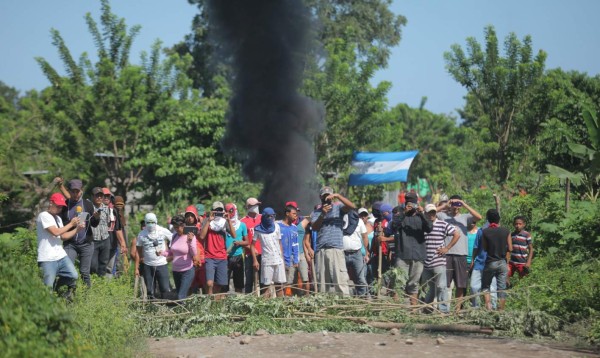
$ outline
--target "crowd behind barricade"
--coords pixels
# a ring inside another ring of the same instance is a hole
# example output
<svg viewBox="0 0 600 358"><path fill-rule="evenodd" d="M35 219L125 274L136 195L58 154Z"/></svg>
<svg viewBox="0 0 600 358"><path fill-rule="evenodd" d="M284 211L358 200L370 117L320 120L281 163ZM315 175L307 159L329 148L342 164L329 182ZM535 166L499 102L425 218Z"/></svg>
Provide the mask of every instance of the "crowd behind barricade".
<svg viewBox="0 0 600 358"><path fill-rule="evenodd" d="M368 299L385 295L406 299L412 305L423 305L425 312L449 312L451 301L456 311L467 306L478 307L484 302L486 309L503 309L510 279L516 271L521 278L528 273L533 255L531 236L525 229L527 222L521 215L512 219L513 232L500 224L499 208L488 209L485 218L458 195L435 194L426 205L414 190L399 194L397 206L375 201L370 210L356 207L350 200L326 185L319 190L320 202L304 214L294 200L282 204L283 217L277 220L275 208L267 207L260 210L261 202L254 198L246 199L243 218L235 203L213 202L209 211L201 204L191 205L161 225L153 212L146 214L137 235L128 240L123 198L112 194L108 188L94 187L91 200L83 198L83 182L76 178L64 185L61 178L55 178L60 191L50 195L48 209L37 216L38 262L46 285L55 289L67 285L65 296L69 300L74 293L79 276L87 287L91 285L90 274L108 278L118 273L119 262L126 262L128 252L134 263L135 276L143 278L148 298L184 299L191 294L213 295L217 299L234 292L266 296L305 295L312 292L331 293ZM401 271L406 279L405 287L395 287L396 283L384 274L391 270ZM456 300L448 299L453 288Z"/></svg>

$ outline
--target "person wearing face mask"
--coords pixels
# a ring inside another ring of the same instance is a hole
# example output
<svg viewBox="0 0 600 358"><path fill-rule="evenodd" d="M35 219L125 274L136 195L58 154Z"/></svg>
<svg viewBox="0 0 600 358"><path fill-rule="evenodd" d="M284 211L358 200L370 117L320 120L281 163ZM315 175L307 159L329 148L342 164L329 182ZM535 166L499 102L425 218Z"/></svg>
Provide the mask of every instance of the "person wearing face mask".
<svg viewBox="0 0 600 358"><path fill-rule="evenodd" d="M243 257L244 253L244 247L248 247L250 243L248 240L248 231L245 223L238 219L237 206L233 203L228 203L225 207L226 211L229 214L233 228L236 232L235 238L227 233L226 240L226 244L228 255L228 283L230 276L233 280L234 288L235 292L241 293L244 288L244 261Z"/></svg>
<svg viewBox="0 0 600 358"><path fill-rule="evenodd" d="M247 199L245 208L247 213L245 217L240 220L246 225L248 232L248 242L252 244L254 235L254 228L261 223L261 215L259 209L260 201L252 197ZM253 258L250 245L245 248L245 283L244 292L248 294L253 292L254 288L254 277ZM261 259L262 249L259 242L255 242L256 257L260 265ZM261 270L259 267L258 276L259 278L261 274Z"/></svg>
<svg viewBox="0 0 600 358"><path fill-rule="evenodd" d="M140 277L140 260L144 260L143 271L143 276L149 298L154 298L154 284L156 278L158 281L160 291L163 296L170 291L169 273L168 271L167 258L160 254L167 250L172 234L169 230L157 224L158 220L154 213L147 213L144 218L145 228L138 234L136 242L137 250L135 270L135 275Z"/></svg>
<svg viewBox="0 0 600 358"><path fill-rule="evenodd" d="M315 259L319 292L327 292L332 285L336 292L345 296L349 296L349 279L346 267L343 239L344 214L357 208L351 201L340 194L334 192L332 188L328 186L323 186L319 193L321 204L311 215L311 225L313 230L317 232L316 249ZM334 198L340 201L333 202Z"/></svg>
<svg viewBox="0 0 600 358"><path fill-rule="evenodd" d="M418 197L409 192L406 196L406 200L404 212L399 212L398 216L394 217L393 229L395 233L396 245L396 255L394 266L398 267L406 272L408 276L408 280L405 289L405 293L409 296L411 305L416 305L418 301L419 284L427 254L425 235L431 232L433 228L433 224L431 220L423 214L423 209L418 204Z"/></svg>
<svg viewBox="0 0 600 358"><path fill-rule="evenodd" d="M372 213L375 220L373 224L374 237L371 242L371 258L370 262L371 272L373 279L382 277L385 272L387 272L390 266L390 262L389 258L391 251L389 250L388 243L393 242L393 238L389 231L388 227L391 223L392 219L390 213L392 209L390 205L379 201L372 204ZM379 273L380 260L381 262L381 273ZM379 256L380 246L381 248L381 259Z"/></svg>
<svg viewBox="0 0 600 358"><path fill-rule="evenodd" d="M207 293L210 295L222 292L226 292L229 284L228 280L226 236L228 233L235 239L237 235L230 219L229 213L225 211L225 208L222 202L217 201L212 204L212 210L208 218L204 220L200 234L200 240L204 242L205 250L205 262Z"/></svg>
<svg viewBox="0 0 600 358"><path fill-rule="evenodd" d="M282 285L286 283L286 275L282 243L281 227L275 223L275 213L272 208L268 207L264 209L261 219L261 223L254 228L255 234L251 248L253 260L253 268L257 271L262 267L261 276L260 280L264 287L263 294L266 297L270 297L270 285L275 285L276 293L277 297L283 297L283 292ZM259 241L262 249L262 257L260 264L257 259L256 244Z"/></svg>

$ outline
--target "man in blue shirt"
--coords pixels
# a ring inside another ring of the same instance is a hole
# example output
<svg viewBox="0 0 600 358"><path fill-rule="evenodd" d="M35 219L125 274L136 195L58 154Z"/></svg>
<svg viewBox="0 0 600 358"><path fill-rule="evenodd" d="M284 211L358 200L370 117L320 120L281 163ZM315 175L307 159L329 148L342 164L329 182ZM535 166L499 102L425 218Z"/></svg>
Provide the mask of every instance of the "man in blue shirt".
<svg viewBox="0 0 600 358"><path fill-rule="evenodd" d="M290 205L285 207L285 216L283 220L277 222L280 227L281 235L281 242L283 250L284 262L286 273L286 287L291 286L297 274L299 259L298 236L297 226L293 223L297 221L297 209Z"/></svg>

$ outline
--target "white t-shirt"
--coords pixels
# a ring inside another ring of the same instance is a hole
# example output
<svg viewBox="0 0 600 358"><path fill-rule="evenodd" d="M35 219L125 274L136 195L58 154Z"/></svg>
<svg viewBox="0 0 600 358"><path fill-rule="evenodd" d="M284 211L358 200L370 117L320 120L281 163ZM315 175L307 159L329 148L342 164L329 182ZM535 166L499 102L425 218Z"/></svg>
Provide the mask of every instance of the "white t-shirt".
<svg viewBox="0 0 600 358"><path fill-rule="evenodd" d="M362 240L362 234L367 233L367 229L363 221L359 219L358 221L358 225L356 229L352 235L348 236L343 236L343 247L345 251L350 250L359 250L363 247Z"/></svg>
<svg viewBox="0 0 600 358"><path fill-rule="evenodd" d="M150 233L145 229L138 234L136 245L138 247L143 247L143 252L144 264L155 267L165 265L167 264L167 258L163 256L157 256L155 252L168 250L167 242L170 242L173 234L167 229L158 225L157 225L154 233ZM156 240L157 246L154 246L154 240Z"/></svg>
<svg viewBox="0 0 600 358"><path fill-rule="evenodd" d="M38 252L37 261L40 262L57 261L63 258L67 255L63 247L63 242L60 237L53 235L46 229L53 226L59 228L63 227L62 219L58 216L54 216L45 210L39 214L36 220L37 237L38 245Z"/></svg>
<svg viewBox="0 0 600 358"><path fill-rule="evenodd" d="M254 235L253 241L259 240L261 245L262 250L261 263L263 265L275 265L282 264L283 260L280 243L281 239L281 233L279 225L275 224L275 232L268 234L262 233L255 230Z"/></svg>

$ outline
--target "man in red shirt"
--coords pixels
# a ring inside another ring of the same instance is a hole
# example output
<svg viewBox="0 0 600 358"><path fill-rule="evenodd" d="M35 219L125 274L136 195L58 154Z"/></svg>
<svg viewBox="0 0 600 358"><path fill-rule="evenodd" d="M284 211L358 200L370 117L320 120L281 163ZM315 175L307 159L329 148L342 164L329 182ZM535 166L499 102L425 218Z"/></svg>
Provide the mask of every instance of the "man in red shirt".
<svg viewBox="0 0 600 358"><path fill-rule="evenodd" d="M235 239L236 234L228 214L225 210L223 203L217 201L212 204L212 210L208 218L204 219L200 235L200 240L204 242L205 250L205 262L207 293L210 294L224 292L228 292L228 283L226 236L227 232Z"/></svg>
<svg viewBox="0 0 600 358"><path fill-rule="evenodd" d="M262 203L253 197L247 199L245 207L248 214L240 220L246 224L248 232L248 240L253 243L254 231L255 226L259 225L261 221L261 216L259 212L259 205ZM254 289L254 276L253 259L250 247L246 247L245 250L245 287L244 289L245 293L252 293ZM254 243L257 256L257 260L260 265L262 251L259 240ZM260 277L260 268L257 276Z"/></svg>

